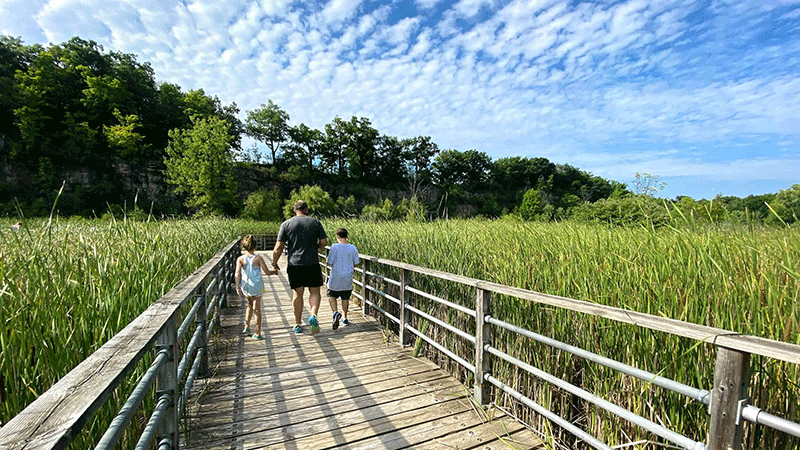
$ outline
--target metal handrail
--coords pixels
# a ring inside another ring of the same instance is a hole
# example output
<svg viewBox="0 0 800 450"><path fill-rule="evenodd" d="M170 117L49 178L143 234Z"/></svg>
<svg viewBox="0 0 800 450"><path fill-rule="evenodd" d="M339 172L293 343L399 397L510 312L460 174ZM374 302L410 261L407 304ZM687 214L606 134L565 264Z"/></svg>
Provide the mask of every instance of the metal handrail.
<svg viewBox="0 0 800 450"><path fill-rule="evenodd" d="M183 406L196 378L207 369L206 332L214 326L208 323L209 317L202 305L208 300L210 308L219 309L219 302L226 297L225 292L210 294L231 287L233 268L239 249L238 239L230 243L202 266L143 312L126 327L83 361L0 429L0 449L41 448L61 448L71 442L81 429L153 348L155 349L153 360L95 447L99 450L113 448L118 442L148 393L157 384L157 406L137 444L137 448L149 448L160 421L168 420L166 428L177 431L175 404ZM178 435L176 431L159 438L158 448L179 446ZM193 320L197 324L196 330L187 346L187 352L180 356L180 343ZM167 386L172 383L181 383L188 361L193 353L194 357L191 371L182 386ZM195 298L191 308L181 320L180 316L185 304ZM185 361L179 366L177 362L179 356ZM198 318L201 311L207 314Z"/></svg>
<svg viewBox="0 0 800 450"><path fill-rule="evenodd" d="M387 312L371 299L370 293L399 304L400 311L415 314L444 328L475 344L477 338L411 305L411 297L397 299L373 286L374 281L400 286L400 292L429 299L476 318L479 329L484 324L501 328L634 377L708 405L712 421L725 422L729 428L733 419L738 428L745 421L766 426L800 438L800 424L775 416L747 403L747 398L739 401L738 410L731 414L721 412L719 403L713 404L711 391L690 386L532 332L490 316L479 316L477 311L441 298L380 274L374 264L379 264L468 286L490 293L497 293L634 325L706 342L729 351L757 354L800 364L800 346L783 342L733 333L723 330L567 298L558 297L447 273L405 263L359 254L363 267L355 269L363 276L353 282L362 289L352 294L365 305L365 312L375 310L401 326L398 332L401 336L403 329L411 332L464 367L477 374L476 367L409 324L407 319L398 319ZM488 345L476 346L476 353L483 352L510 363L605 409L685 449L694 450L706 449L706 445L683 436L531 366ZM596 448L607 450L608 446L561 418L546 410L531 399L498 380L489 373L481 371L483 381L493 385ZM724 448L714 444L709 449Z"/></svg>

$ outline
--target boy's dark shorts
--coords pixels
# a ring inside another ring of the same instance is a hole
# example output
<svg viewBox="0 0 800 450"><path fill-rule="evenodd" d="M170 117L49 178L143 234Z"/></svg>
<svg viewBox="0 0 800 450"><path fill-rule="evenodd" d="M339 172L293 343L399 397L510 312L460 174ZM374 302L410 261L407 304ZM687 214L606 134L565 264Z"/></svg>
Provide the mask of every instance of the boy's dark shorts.
<svg viewBox="0 0 800 450"><path fill-rule="evenodd" d="M339 291L335 291L328 289L327 294L328 297L336 298L340 298L343 300L350 300L352 292L352 290Z"/></svg>
<svg viewBox="0 0 800 450"><path fill-rule="evenodd" d="M286 271L288 276L291 289L295 289L301 287L309 287L307 288L319 287L323 285L323 280L320 265L317 264L309 266L296 266L288 265Z"/></svg>

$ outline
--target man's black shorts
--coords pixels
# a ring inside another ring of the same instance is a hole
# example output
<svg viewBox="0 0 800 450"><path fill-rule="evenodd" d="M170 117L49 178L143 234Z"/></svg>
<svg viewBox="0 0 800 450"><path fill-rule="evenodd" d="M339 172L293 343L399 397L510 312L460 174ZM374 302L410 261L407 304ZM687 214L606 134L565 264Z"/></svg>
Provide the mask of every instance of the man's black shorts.
<svg viewBox="0 0 800 450"><path fill-rule="evenodd" d="M323 285L323 281L321 269L319 264L308 266L295 266L291 265L287 266L287 273L291 289L295 289L301 287L319 287Z"/></svg>
<svg viewBox="0 0 800 450"><path fill-rule="evenodd" d="M335 291L328 289L327 292L327 296L329 297L336 298L340 298L343 300L350 300L352 292L352 290L339 291Z"/></svg>

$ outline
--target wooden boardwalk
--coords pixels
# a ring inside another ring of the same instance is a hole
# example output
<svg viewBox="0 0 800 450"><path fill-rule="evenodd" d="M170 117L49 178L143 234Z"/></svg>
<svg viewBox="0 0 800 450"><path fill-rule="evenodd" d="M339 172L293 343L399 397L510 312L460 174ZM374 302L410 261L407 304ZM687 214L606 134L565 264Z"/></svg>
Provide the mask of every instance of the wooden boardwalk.
<svg viewBox="0 0 800 450"><path fill-rule="evenodd" d="M280 275L265 277L266 292L262 306L263 341L242 334L246 303L232 295L222 315L222 324L212 343L211 365L213 376L196 384L192 402L188 407L188 422L182 440L184 449L407 449L471 449L496 450L544 448L533 433L496 409L485 411L475 407L466 388L430 361L413 357L410 349L401 349L393 335L386 334L374 319L363 316L358 308L350 308L351 325L332 330L329 307L325 298L320 311L321 333L312 335L307 324L302 334L294 334L290 290L283 266Z"/></svg>

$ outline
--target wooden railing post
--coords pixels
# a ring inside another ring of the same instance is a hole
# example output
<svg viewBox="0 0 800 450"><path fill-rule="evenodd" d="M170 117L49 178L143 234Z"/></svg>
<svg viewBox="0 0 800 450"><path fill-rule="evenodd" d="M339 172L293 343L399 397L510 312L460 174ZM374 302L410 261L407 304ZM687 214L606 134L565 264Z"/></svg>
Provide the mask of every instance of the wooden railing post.
<svg viewBox="0 0 800 450"><path fill-rule="evenodd" d="M490 315L491 311L491 292L479 287L477 290L476 305L475 368L474 397L477 403L481 405L488 405L490 402L490 384L484 380L484 374L490 373L490 361L487 354L484 350L484 345L491 345L491 326L485 320L486 316Z"/></svg>
<svg viewBox="0 0 800 450"><path fill-rule="evenodd" d="M177 377L179 349L177 335L178 326L177 319L173 316L167 323L161 334L157 337L156 346L156 352L166 349L170 354L170 358L162 368L158 375L157 381L156 402L163 397L169 398L169 406L165 411L156 433L156 441L169 440L173 449L178 448L178 440L179 418L176 404L177 396Z"/></svg>
<svg viewBox="0 0 800 450"><path fill-rule="evenodd" d="M363 284L362 289L363 304L362 308L364 315L369 315L370 313L368 302L369 297L370 299L369 291L368 287L370 278L368 272L371 268L371 260L364 258L362 261L363 276L362 279Z"/></svg>
<svg viewBox="0 0 800 450"><path fill-rule="evenodd" d="M410 294L407 289L407 286L410 280L410 270L403 268L402 271L400 281L400 312L399 317L400 321L399 328L399 341L402 347L403 346L409 345L410 339L410 334L405 331L406 324L408 323L410 316L410 312L406 308Z"/></svg>
<svg viewBox="0 0 800 450"><path fill-rule="evenodd" d="M211 270L211 280L214 284L214 288L207 296L214 305L212 309L212 318L214 322L214 328L220 329L221 323L221 315L219 310L221 290L220 284L222 284L221 273L222 264L217 264L219 265Z"/></svg>
<svg viewBox="0 0 800 450"><path fill-rule="evenodd" d="M740 411L744 401L748 400L748 392L750 373L750 354L718 346L715 366L714 385L710 407L711 420L709 429L708 450L740 450L742 445L744 423L740 416Z"/></svg>
<svg viewBox="0 0 800 450"><path fill-rule="evenodd" d="M197 293L195 297L195 301L200 301L200 306L197 312L195 320L195 330L198 326L202 327L196 348L199 355L201 349L203 350L201 360L198 369L197 377L202 378L207 377L209 372L208 365L208 354L207 350L208 338L207 334L208 326L208 321L207 312L208 302L205 288L206 284L203 280L197 288Z"/></svg>

